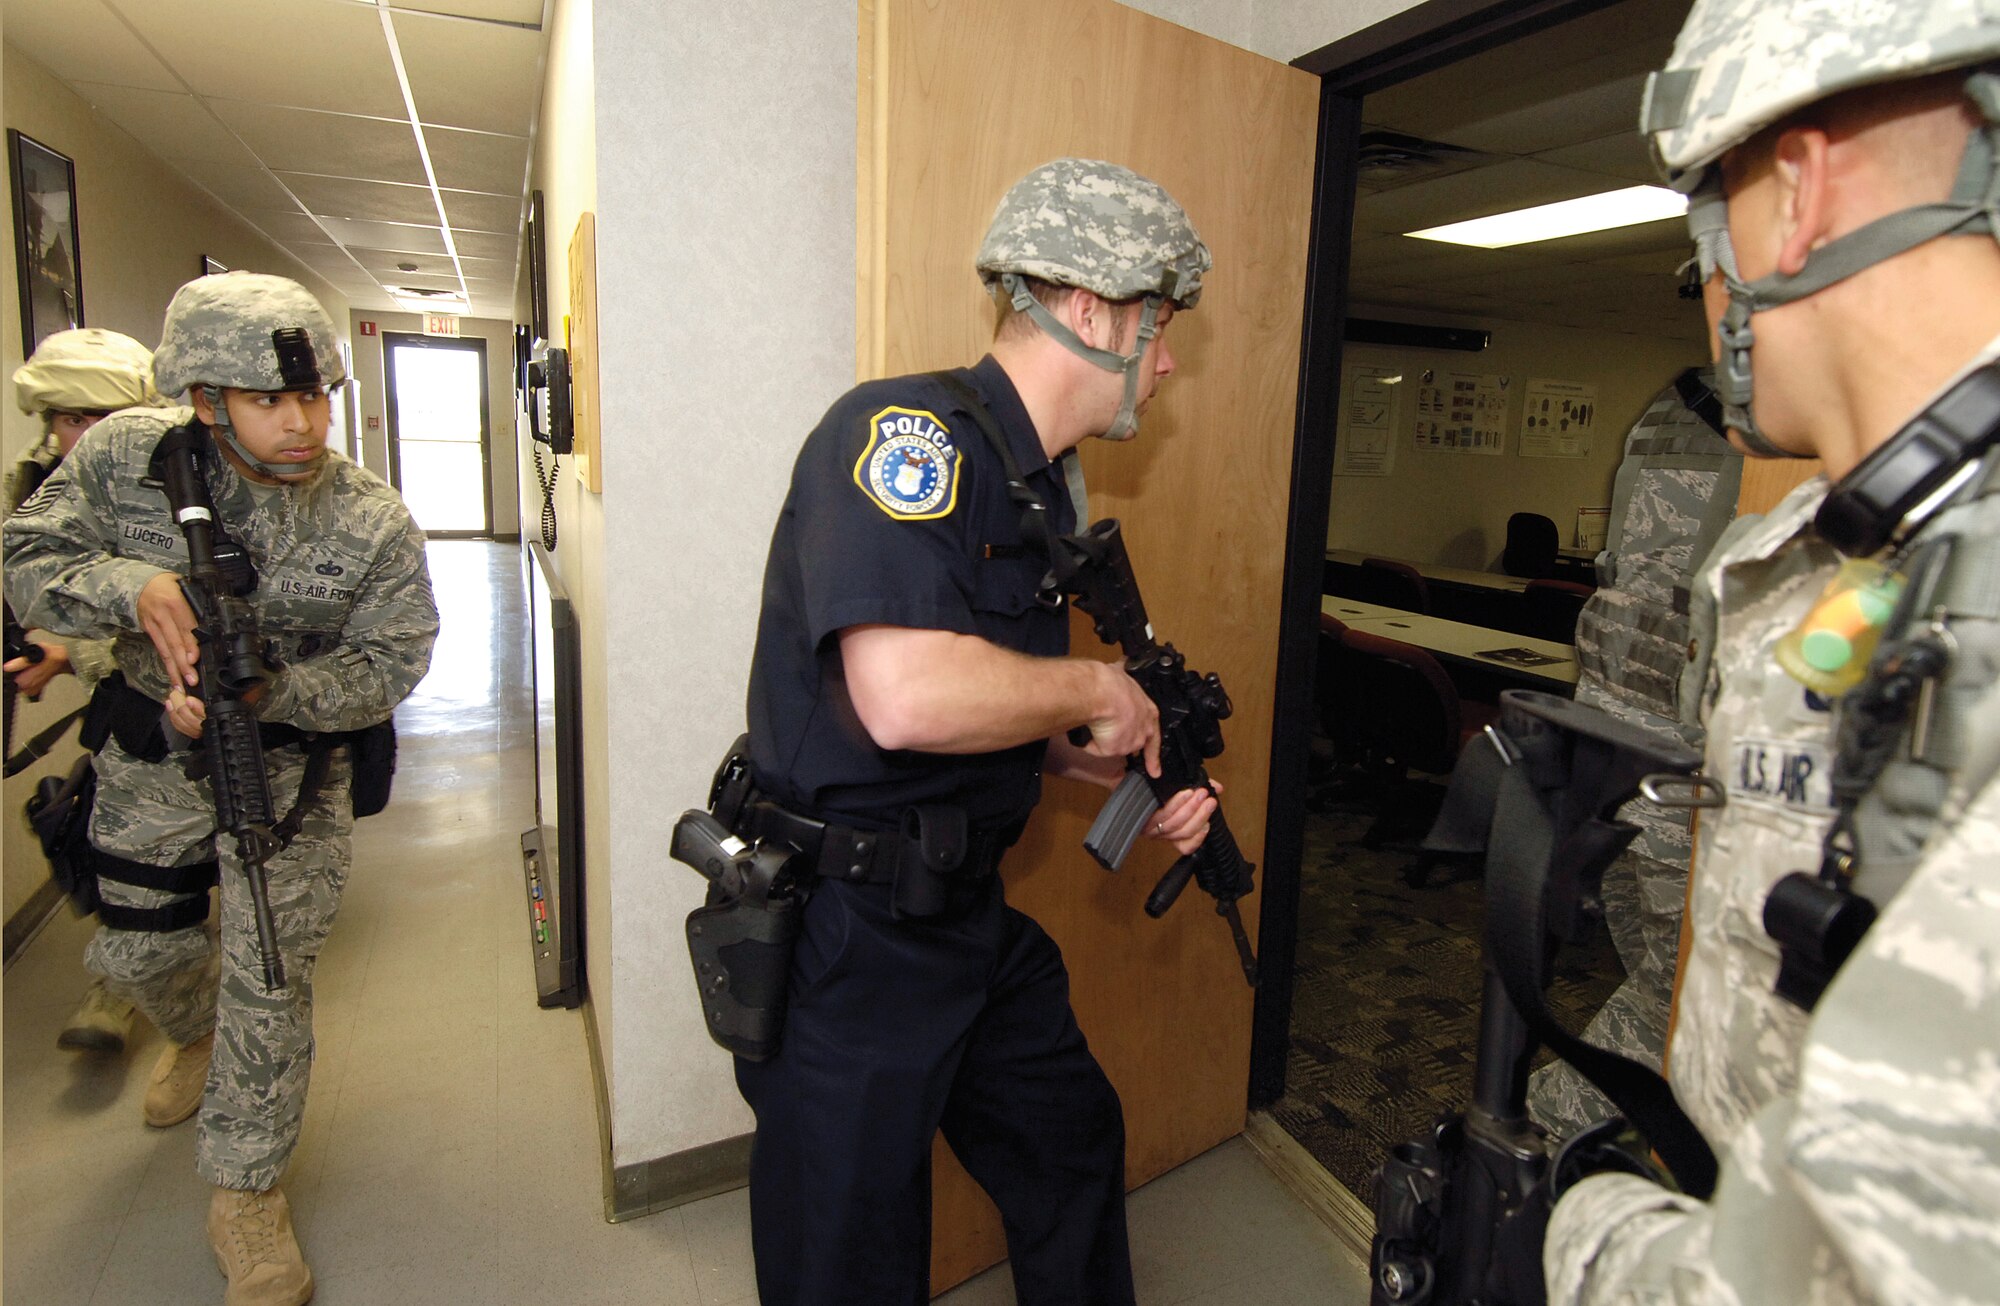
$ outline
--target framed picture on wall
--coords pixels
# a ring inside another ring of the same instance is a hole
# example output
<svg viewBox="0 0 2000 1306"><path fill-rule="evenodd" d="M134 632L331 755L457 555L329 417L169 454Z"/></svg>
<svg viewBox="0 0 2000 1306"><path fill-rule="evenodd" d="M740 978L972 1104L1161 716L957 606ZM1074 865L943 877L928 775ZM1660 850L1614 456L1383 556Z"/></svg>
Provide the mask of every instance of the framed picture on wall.
<svg viewBox="0 0 2000 1306"><path fill-rule="evenodd" d="M533 190L531 197L525 235L528 272L529 276L531 343L549 340L546 215L543 194L540 190Z"/></svg>
<svg viewBox="0 0 2000 1306"><path fill-rule="evenodd" d="M31 354L47 335L84 325L73 160L10 127L7 132L25 354Z"/></svg>
<svg viewBox="0 0 2000 1306"><path fill-rule="evenodd" d="M204 254L201 258L201 269L198 275L203 276L221 274L229 270L225 265L212 257Z"/></svg>

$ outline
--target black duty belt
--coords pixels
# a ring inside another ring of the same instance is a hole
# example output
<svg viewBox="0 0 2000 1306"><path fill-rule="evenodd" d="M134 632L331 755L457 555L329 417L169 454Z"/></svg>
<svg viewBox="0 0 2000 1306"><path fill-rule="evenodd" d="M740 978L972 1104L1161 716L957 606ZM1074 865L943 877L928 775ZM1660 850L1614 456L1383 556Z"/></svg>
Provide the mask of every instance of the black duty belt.
<svg viewBox="0 0 2000 1306"><path fill-rule="evenodd" d="M858 884L894 884L904 860L921 861L921 825L907 818L905 830L865 829L813 818L788 810L767 799L755 798L744 807L735 833L749 839L763 839L791 844L810 856L818 876ZM1020 836L1021 825L967 832L955 871L940 873L968 881L986 878L994 872L1003 853Z"/></svg>

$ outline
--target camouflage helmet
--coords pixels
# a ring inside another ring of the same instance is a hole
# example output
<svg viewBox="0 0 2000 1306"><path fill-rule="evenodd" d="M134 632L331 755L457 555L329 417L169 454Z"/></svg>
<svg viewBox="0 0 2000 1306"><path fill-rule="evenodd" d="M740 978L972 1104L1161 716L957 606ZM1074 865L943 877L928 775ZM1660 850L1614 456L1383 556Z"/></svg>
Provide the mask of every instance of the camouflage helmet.
<svg viewBox="0 0 2000 1306"><path fill-rule="evenodd" d="M270 392L336 386L347 378L332 320L317 300L299 283L279 276L233 271L199 278L182 285L170 304L153 370L157 387L164 395L177 396L198 384Z"/></svg>
<svg viewBox="0 0 2000 1306"><path fill-rule="evenodd" d="M1065 157L1039 166L1017 181L1001 199L974 262L989 289L1008 272L1086 290L1116 302L1158 294L1181 308L1192 308L1200 296L1203 275L1211 266L1211 255L1183 209L1160 185L1122 166L1097 160Z"/></svg>
<svg viewBox="0 0 2000 1306"><path fill-rule="evenodd" d="M153 353L128 335L97 328L78 328L57 332L45 337L29 359L13 375L17 401L24 414L49 411L108 412L129 407L157 404L159 397L152 389Z"/></svg>
<svg viewBox="0 0 2000 1306"><path fill-rule="evenodd" d="M1640 130L1650 136L1656 161L1669 180L1686 190L1723 154L1800 108L1849 89L1977 64L2000 57L2000 4L1993 0L1808 0L1778 5L1765 0L1697 0L1679 35L1666 68L1649 76L1642 105Z"/></svg>

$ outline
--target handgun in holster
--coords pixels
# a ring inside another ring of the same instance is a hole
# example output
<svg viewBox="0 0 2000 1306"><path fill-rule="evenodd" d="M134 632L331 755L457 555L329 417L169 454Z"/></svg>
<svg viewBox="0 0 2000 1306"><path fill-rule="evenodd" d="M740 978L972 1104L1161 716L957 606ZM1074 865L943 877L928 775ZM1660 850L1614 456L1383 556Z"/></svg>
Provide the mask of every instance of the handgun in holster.
<svg viewBox="0 0 2000 1306"><path fill-rule="evenodd" d="M700 872L709 882L706 904L687 916L686 933L702 1007L710 1036L728 1052L758 1062L775 1054L781 1038L793 951L810 883L810 857L795 845L770 839L745 840L735 832L753 795L747 736L740 737L716 772L709 798L709 810L689 810L677 821L672 836L670 856Z"/></svg>

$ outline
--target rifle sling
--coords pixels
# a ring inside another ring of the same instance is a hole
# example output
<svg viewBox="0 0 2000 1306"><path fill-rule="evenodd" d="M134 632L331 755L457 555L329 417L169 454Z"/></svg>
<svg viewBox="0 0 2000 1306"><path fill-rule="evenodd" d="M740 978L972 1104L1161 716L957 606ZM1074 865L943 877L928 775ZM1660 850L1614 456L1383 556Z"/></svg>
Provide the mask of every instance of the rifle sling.
<svg viewBox="0 0 2000 1306"><path fill-rule="evenodd" d="M1539 1040L1589 1079L1647 1137L1685 1194L1707 1201L1716 1183L1717 1163L1712 1149L1674 1098L1667 1080L1649 1067L1573 1036L1558 1023L1544 1001L1550 953L1548 919L1554 899L1572 897L1578 888L1570 875L1555 868L1565 850L1554 848L1551 814L1531 788L1524 765L1497 768L1498 797L1487 847L1487 954L1518 1012Z"/></svg>
<svg viewBox="0 0 2000 1306"><path fill-rule="evenodd" d="M942 371L927 374L949 392L973 421L1001 460L1006 476L1009 496L1023 511L1023 535L1032 539L1044 556L1052 561L1057 557L1054 529L1050 522L1047 505L1029 486L997 421L975 390L954 374Z"/></svg>
<svg viewBox="0 0 2000 1306"><path fill-rule="evenodd" d="M74 709L26 741L18 751L7 757L4 766L4 775L8 778L20 773L44 757L67 730L85 715L88 707Z"/></svg>

